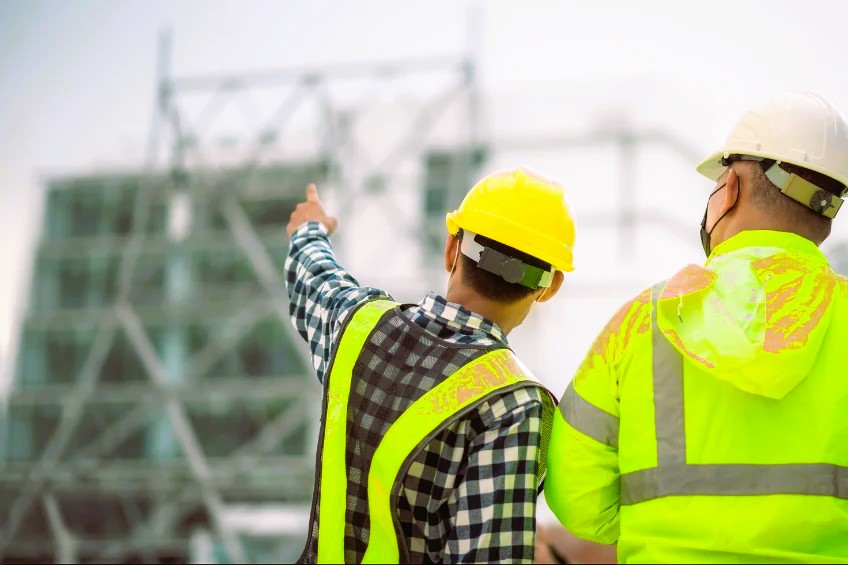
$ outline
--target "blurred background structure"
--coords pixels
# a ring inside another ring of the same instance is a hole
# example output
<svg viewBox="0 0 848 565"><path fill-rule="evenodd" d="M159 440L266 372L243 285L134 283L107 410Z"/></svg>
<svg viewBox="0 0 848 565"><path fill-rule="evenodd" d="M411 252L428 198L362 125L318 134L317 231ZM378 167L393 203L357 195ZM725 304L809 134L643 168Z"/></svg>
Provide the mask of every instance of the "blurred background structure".
<svg viewBox="0 0 848 565"><path fill-rule="evenodd" d="M405 249L420 267L405 274L417 278L429 271L431 252L441 250L444 209L461 198L483 158L482 148L468 137L452 147L430 148L421 142L441 114L461 101L465 135L474 130L473 63L436 60L234 75L179 77L169 75L170 37L162 35L156 109L146 169L55 178L48 182L45 215L5 428L8 451L0 482L4 513L3 552L9 562L111 562L144 561L280 562L296 560L306 535L320 397L306 349L290 324L281 270L288 250L284 224L312 180L335 196L343 221L366 200L377 201L380 217L393 219L395 231L411 240ZM364 163L352 123L371 110L373 95L358 98L357 106L341 106L332 98L335 82L364 81L379 91L387 83L422 78L446 81L401 127L407 131L378 164ZM215 152L204 133L226 118L228 105L261 113L262 97L280 99L248 143ZM410 165L421 187L407 193L421 202L394 204L386 188L403 183ZM299 131L298 158L281 158L274 149L285 142L290 124L317 126L317 132ZM316 145L302 143L312 132Z"/></svg>
<svg viewBox="0 0 848 565"><path fill-rule="evenodd" d="M30 247L19 232L2 239L22 288L0 308L8 376L0 391L0 560L10 562L284 562L296 559L306 535L320 399L308 352L289 322L282 272L288 244L284 227L307 182L317 182L326 203L341 220L334 242L343 262L363 283L387 288L400 300L417 301L425 291L441 289L444 217L479 175L524 164L564 181L578 213L577 269L556 301L539 308L509 341L554 392L562 393L589 343L621 302L686 263L702 261L697 232L709 184L691 171L695 163L718 144L743 107L780 87L819 89L848 111L848 80L825 71L839 53L820 44L793 51L796 64L815 50L816 65L791 67L803 80L773 83L747 70L726 85L716 76L712 92L693 78L727 71L727 65L706 66L708 50L749 61L756 49L779 44L767 31L793 21L819 31L848 13L840 2L813 2L805 16L792 3L762 11L729 3L681 29L675 22L692 16L667 2L624 8L615 14L542 3L435 3L426 10L376 1L354 8L333 3L282 3L283 8L243 9L250 24L226 28L229 42L247 41L255 28L270 31L263 10L281 9L291 39L277 56L287 65L225 65L185 43L202 69L174 72L181 32L159 37L152 119L145 149L109 165L84 163L42 176L41 229ZM842 219L826 249L838 269L848 273L848 224ZM31 72L0 59L0 102L25 100L13 96L14 75ZM182 14L183 22L216 17L223 29L232 10L202 6ZM23 192L3 187L5 225L15 226ZM113 61L84 92L107 88L112 73L141 74ZM732 8L745 35L729 32L738 45L713 32ZM627 48L650 54L653 37L665 33L656 48L670 56L663 64L642 61ZM672 66L678 53L704 55L699 63L658 73L652 67ZM85 141L111 129L105 118L70 137ZM38 42L19 27L39 23L8 11L21 42ZM133 113L120 114L120 99L102 110L103 116L137 122ZM133 11L118 18L128 30L128 22L163 23ZM811 33L822 42L841 47L841 34ZM744 18L756 16L765 30L758 34ZM591 73L594 64L612 69L602 76ZM0 123L17 124L9 109ZM0 153L15 155L14 139ZM526 78L535 66L544 80ZM72 141L55 152L73 154ZM275 60L269 48L258 59ZM154 52L152 33L144 43Z"/></svg>

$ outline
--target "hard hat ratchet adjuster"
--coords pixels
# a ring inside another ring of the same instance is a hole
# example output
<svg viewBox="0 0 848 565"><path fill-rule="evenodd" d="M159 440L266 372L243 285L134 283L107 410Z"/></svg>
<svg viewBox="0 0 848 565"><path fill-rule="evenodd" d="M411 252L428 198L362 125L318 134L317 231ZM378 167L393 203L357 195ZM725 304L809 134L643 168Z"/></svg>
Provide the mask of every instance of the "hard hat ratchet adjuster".
<svg viewBox="0 0 848 565"><path fill-rule="evenodd" d="M841 207L843 200L840 196L825 190L793 173L789 173L779 166L781 162L760 157L732 154L726 154L722 159L722 165L727 166L734 160L741 160L761 162L765 161L773 163L764 170L766 176L784 195L809 208L820 215L833 219Z"/></svg>
<svg viewBox="0 0 848 565"><path fill-rule="evenodd" d="M553 270L547 271L535 266L528 264L517 258L509 256L491 248L486 247L475 241L476 234L465 229L460 248L464 255L476 262L478 267L499 276L509 283L519 284L533 289L550 287L553 277Z"/></svg>

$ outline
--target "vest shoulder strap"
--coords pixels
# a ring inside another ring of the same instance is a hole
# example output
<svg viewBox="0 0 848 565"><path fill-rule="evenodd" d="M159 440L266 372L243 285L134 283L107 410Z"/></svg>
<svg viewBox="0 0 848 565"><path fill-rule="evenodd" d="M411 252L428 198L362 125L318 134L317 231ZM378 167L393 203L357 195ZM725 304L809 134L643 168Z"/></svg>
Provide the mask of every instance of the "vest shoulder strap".
<svg viewBox="0 0 848 565"><path fill-rule="evenodd" d="M324 420L323 425L323 445L319 474L319 504L321 515L321 531L318 537L318 563L344 563L345 505L337 502L345 499L347 479L346 474L346 429L347 413L353 367L368 337L386 312L399 304L388 300L377 300L363 304L349 318L341 333L341 338L334 357L332 367L327 377Z"/></svg>

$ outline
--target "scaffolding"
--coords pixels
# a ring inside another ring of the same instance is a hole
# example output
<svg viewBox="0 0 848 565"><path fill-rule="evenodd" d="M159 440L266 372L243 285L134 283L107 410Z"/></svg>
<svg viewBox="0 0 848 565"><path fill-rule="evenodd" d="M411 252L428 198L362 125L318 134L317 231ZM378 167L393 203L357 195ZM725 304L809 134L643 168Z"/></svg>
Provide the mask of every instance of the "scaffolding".
<svg viewBox="0 0 848 565"><path fill-rule="evenodd" d="M312 373L309 353L290 323L282 273L288 243L284 228L308 181L330 188L344 219L376 198L397 229L419 239L419 220L401 213L410 206L391 203L397 192L388 190L413 162L420 162L429 131L449 108L467 116L474 101L474 67L467 59L402 62L215 76L170 76L170 39L165 35L160 46L156 104L144 170L53 179L49 184L44 224L9 405L5 460L0 473L1 559L16 562L187 562L200 532L209 530L225 561L259 560L232 524L230 509L278 504L288 508L309 508L321 390ZM353 126L385 84L423 74L443 76L444 86L431 92L403 122L404 133L379 160L363 158ZM250 102L251 91L279 87L286 93L251 135L249 147L214 144L206 136L233 99L255 117L262 111ZM288 131L309 99L318 107L314 147L281 157L282 142L305 132L301 124ZM331 85L358 80L368 87L356 105L335 103ZM450 186L462 191L472 173L470 161L452 159ZM434 207L457 197L442 186L429 192ZM275 559L293 558L304 540L305 529ZM461 148L475 145L467 122L459 130ZM184 98L206 98L193 118Z"/></svg>

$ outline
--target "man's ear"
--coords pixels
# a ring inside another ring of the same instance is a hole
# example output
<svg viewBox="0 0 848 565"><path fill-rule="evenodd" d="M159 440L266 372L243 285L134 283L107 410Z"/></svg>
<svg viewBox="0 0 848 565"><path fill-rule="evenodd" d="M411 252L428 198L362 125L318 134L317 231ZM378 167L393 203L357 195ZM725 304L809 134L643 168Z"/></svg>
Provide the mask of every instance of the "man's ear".
<svg viewBox="0 0 848 565"><path fill-rule="evenodd" d="M731 166L728 170L725 180L726 184L722 204L719 215L717 217L722 215L736 203L740 195L741 183L741 178Z"/></svg>
<svg viewBox="0 0 848 565"><path fill-rule="evenodd" d="M445 246L444 265L446 272L451 273L454 269L455 263L458 259L458 247L460 243L456 236L449 234L446 240Z"/></svg>
<svg viewBox="0 0 848 565"><path fill-rule="evenodd" d="M562 271L556 270L553 275L551 286L542 290L536 300L541 303L550 300L560 289L564 281L564 276Z"/></svg>

